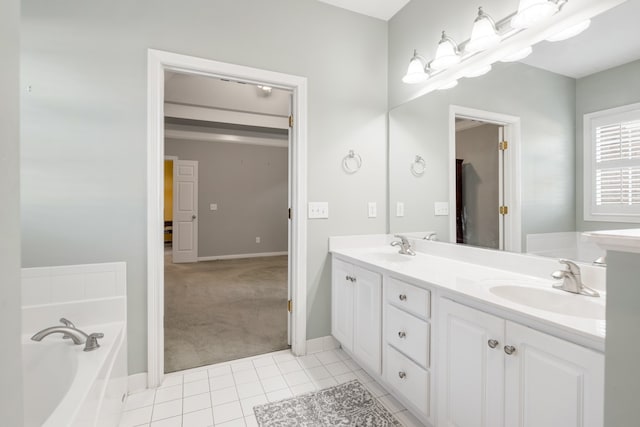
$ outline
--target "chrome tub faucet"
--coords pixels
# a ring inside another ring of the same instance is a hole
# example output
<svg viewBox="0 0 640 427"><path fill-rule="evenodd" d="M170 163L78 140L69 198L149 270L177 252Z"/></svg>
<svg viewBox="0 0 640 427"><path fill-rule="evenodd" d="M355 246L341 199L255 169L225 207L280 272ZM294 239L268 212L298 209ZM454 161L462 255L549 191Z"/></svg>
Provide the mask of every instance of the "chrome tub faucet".
<svg viewBox="0 0 640 427"><path fill-rule="evenodd" d="M569 260L562 259L558 261L565 265L566 269L553 272L551 276L557 280L562 280L562 283L553 285L554 288L577 294L594 297L600 297L599 293L595 290L585 286L581 279L581 272L579 266L575 263Z"/></svg>
<svg viewBox="0 0 640 427"><path fill-rule="evenodd" d="M31 339L38 342L49 335L57 333L63 334L63 338L70 338L75 345L85 344L84 351L91 351L100 347L97 338L103 338L105 334L99 333L93 333L88 335L84 332L72 326L53 326L42 330L33 335ZM67 324L63 320L73 325L71 322L66 321L63 317L60 322Z"/></svg>

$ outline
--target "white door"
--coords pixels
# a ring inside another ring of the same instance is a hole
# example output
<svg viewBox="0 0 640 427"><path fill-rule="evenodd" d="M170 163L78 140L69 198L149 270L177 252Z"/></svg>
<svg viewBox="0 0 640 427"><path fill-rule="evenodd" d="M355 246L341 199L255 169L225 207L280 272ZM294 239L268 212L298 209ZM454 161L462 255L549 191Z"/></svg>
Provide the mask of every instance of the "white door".
<svg viewBox="0 0 640 427"><path fill-rule="evenodd" d="M510 355L505 356L505 379L507 392L505 398L505 425L511 427L603 427L604 387L604 355L585 348L511 322L507 321L506 326L507 345L514 347L515 351Z"/></svg>
<svg viewBox="0 0 640 427"><path fill-rule="evenodd" d="M174 263L197 262L198 228L198 161L178 160L174 162L174 184L173 189L174 193L172 258Z"/></svg>
<svg viewBox="0 0 640 427"><path fill-rule="evenodd" d="M353 347L353 305L354 291L353 270L353 265L334 258L332 260L332 322L331 327L332 335L341 343L342 347L350 351Z"/></svg>
<svg viewBox="0 0 640 427"><path fill-rule="evenodd" d="M358 267L354 267L355 288L354 301L354 320L353 351L360 361L377 374L381 374L381 324L382 320L381 311L382 278L380 274Z"/></svg>
<svg viewBox="0 0 640 427"><path fill-rule="evenodd" d="M503 427L504 391L504 353L502 347L504 343L504 320L446 299L440 299L439 348L438 425L442 427Z"/></svg>

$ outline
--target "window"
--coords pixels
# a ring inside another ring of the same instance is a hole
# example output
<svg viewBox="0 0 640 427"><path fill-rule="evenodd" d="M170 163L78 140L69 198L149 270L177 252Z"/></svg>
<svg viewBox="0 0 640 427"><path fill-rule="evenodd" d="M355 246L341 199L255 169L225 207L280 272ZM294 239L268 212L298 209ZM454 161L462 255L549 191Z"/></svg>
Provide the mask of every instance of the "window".
<svg viewBox="0 0 640 427"><path fill-rule="evenodd" d="M628 222L640 222L640 103L584 115L585 159L584 195L585 199L585 220Z"/></svg>

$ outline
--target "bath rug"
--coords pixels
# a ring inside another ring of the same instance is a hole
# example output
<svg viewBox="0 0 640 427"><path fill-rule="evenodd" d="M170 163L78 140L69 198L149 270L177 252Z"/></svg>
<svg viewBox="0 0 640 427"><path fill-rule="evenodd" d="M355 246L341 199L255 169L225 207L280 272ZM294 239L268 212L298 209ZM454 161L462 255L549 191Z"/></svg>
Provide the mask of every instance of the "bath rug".
<svg viewBox="0 0 640 427"><path fill-rule="evenodd" d="M400 422L357 380L352 381L318 391L279 401L255 406L254 411L259 427L284 427L294 426L307 427L330 426L376 427L401 426Z"/></svg>

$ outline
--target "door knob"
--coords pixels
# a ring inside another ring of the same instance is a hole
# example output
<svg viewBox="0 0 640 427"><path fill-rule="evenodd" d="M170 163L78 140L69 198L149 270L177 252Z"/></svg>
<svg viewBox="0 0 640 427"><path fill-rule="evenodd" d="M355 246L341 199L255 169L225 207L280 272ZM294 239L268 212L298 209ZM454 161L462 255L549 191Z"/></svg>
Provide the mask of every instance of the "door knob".
<svg viewBox="0 0 640 427"><path fill-rule="evenodd" d="M493 349L497 347L499 343L498 341L494 339L490 339L489 341L488 339L488 346Z"/></svg>
<svg viewBox="0 0 640 427"><path fill-rule="evenodd" d="M195 220L196 219L196 215L192 215L192 220Z"/></svg>
<svg viewBox="0 0 640 427"><path fill-rule="evenodd" d="M506 346L505 345L504 350L507 355L512 355L514 352L515 354L516 348L513 346Z"/></svg>

